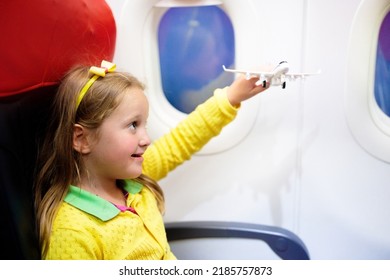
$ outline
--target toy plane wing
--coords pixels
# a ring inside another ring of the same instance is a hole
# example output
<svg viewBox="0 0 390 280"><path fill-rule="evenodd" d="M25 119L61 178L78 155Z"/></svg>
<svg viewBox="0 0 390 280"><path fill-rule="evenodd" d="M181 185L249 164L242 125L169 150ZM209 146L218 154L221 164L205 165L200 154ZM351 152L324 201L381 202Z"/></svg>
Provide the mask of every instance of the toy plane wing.
<svg viewBox="0 0 390 280"><path fill-rule="evenodd" d="M274 74L273 72L255 71L243 70L229 69L225 67L225 65L221 66L223 67L224 71L229 72L243 74L245 74L248 80L251 76L256 76L261 77L259 76L266 78L272 77Z"/></svg>

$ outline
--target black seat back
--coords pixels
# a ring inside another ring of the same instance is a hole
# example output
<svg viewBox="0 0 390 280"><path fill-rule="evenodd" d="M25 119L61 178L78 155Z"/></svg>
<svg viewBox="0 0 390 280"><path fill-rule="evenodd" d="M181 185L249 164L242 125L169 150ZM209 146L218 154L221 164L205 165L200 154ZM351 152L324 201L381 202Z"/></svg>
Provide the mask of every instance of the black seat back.
<svg viewBox="0 0 390 280"><path fill-rule="evenodd" d="M0 235L0 259L39 259L40 255L38 247L33 206L33 176L37 153L37 145L42 140L49 118L51 103L57 89L56 85L37 89L12 96L0 98L0 214L0 222L1 226Z"/></svg>

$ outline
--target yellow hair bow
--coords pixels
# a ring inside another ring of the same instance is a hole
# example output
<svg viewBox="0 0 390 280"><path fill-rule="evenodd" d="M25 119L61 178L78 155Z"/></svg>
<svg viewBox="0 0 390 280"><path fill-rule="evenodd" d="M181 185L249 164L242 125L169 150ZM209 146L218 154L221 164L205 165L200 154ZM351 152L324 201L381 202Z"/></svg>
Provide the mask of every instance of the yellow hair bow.
<svg viewBox="0 0 390 280"><path fill-rule="evenodd" d="M100 67L94 66L92 66L89 70L89 72L95 74L88 81L84 86L80 92L76 102L76 111L83 98L88 90L96 80L100 77L105 77L106 73L110 72L114 72L116 68L116 64L103 60Z"/></svg>

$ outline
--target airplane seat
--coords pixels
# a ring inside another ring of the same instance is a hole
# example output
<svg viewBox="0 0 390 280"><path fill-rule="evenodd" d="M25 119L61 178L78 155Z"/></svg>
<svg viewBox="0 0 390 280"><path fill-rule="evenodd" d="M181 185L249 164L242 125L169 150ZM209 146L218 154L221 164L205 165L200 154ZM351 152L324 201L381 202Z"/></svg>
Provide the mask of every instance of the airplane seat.
<svg viewBox="0 0 390 280"><path fill-rule="evenodd" d="M116 33L116 24L111 10L105 0L92 0L46 1L34 0L28 1L16 0L7 2L0 10L2 22L0 26L2 37L7 38L7 44L0 45L0 57L5 67L0 67L0 208L1 212L0 247L0 259L40 259L35 230L32 185L38 144L42 137L48 120L51 101L55 94L60 77L73 65L80 63L96 65L103 59L112 60L115 51Z"/></svg>
<svg viewBox="0 0 390 280"><path fill-rule="evenodd" d="M12 96L0 98L0 213L2 213L0 220L1 225L0 236L0 259L39 259L40 255L37 243L37 238L35 228L35 221L33 203L33 195L32 190L33 175L37 153L37 145L43 134L48 117L51 100L56 90L56 86L47 86Z"/></svg>

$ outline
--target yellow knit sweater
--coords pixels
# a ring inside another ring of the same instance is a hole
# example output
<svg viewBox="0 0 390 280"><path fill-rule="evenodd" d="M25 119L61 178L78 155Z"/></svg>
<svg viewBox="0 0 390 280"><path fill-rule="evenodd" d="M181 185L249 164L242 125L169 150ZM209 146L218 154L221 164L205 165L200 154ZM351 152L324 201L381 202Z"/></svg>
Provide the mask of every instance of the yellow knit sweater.
<svg viewBox="0 0 390 280"><path fill-rule="evenodd" d="M155 198L149 189L132 180L128 180L125 188L128 192L127 205L135 209L137 214L128 211L122 212L109 202L77 187L71 186L68 194L60 207L53 224L48 251L45 259L137 259L141 260L158 259L176 259L171 251L166 237L162 215L159 212ZM190 159L191 155L198 151L213 137L219 134L223 127L235 118L238 108L231 106L226 96L227 88L215 90L213 97L202 104L175 128L169 133L159 139L150 146L144 155L144 173L156 180L161 179L183 162Z"/></svg>

